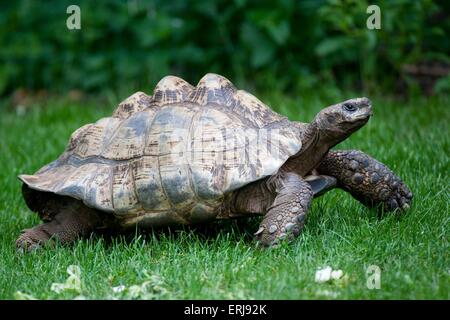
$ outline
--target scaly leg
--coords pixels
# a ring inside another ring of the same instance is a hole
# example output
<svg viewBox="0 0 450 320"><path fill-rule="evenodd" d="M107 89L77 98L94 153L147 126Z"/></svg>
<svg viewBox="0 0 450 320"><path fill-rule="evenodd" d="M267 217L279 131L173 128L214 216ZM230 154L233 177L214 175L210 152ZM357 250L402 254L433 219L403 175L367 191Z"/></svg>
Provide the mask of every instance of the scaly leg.
<svg viewBox="0 0 450 320"><path fill-rule="evenodd" d="M31 251L47 244L53 244L55 239L63 244L72 242L80 237L89 235L94 229L102 224L102 220L98 213L94 210L85 206L78 201L74 200L71 205L63 206L60 212L53 217L51 221L46 222L30 229L25 229L16 242L16 246L18 250Z"/></svg>
<svg viewBox="0 0 450 320"><path fill-rule="evenodd" d="M393 173L389 168L361 151L353 150L341 150L339 151L330 151L319 165L317 169L319 173L335 177L339 187L347 191L356 199L368 207L375 207L380 205L385 211L402 210L406 210L410 207L413 196L411 192L398 176Z"/></svg>
<svg viewBox="0 0 450 320"><path fill-rule="evenodd" d="M291 240L298 236L303 227L308 209L313 196L311 186L295 173L287 172L283 172L271 177L270 178L239 191L235 198L234 205L234 211L238 212L266 214L265 215L259 229L255 234L257 241L265 246L269 246L278 244L280 240L285 239Z"/></svg>

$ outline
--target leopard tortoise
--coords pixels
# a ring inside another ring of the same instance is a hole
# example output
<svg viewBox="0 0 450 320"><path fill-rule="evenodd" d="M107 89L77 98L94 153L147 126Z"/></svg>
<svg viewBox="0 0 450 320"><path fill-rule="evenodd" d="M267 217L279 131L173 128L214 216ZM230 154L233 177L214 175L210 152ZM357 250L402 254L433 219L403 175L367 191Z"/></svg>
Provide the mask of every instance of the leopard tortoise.
<svg viewBox="0 0 450 320"><path fill-rule="evenodd" d="M61 156L32 175L20 175L23 196L28 207L39 215L43 223L33 228L24 230L15 244L21 250L31 250L56 241L67 243L100 229L123 230L136 227L145 228L178 224L191 224L238 217L263 216L259 229L255 234L257 241L265 246L275 246L283 239L291 240L300 233L313 198L335 187L341 188L368 207L376 207L388 211L409 209L413 195L406 186L389 168L362 152L353 150L335 151L329 150L364 125L372 115L371 104L367 98L355 98L328 107L320 111L310 123L291 121L273 111L254 96L242 90L237 90L229 80L216 74L206 74L195 87L175 76L167 76L158 83L151 97L139 91L118 105L113 115L84 126L75 131Z"/></svg>

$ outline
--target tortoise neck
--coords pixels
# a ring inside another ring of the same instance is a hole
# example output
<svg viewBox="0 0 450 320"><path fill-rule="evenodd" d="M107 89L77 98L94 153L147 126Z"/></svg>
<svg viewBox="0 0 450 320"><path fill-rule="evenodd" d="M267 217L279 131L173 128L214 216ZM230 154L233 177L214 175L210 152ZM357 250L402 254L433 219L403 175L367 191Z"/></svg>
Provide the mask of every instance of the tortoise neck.
<svg viewBox="0 0 450 320"><path fill-rule="evenodd" d="M317 145L320 139L320 130L316 122L314 121L307 125L307 126L302 136L302 147L300 151L302 154L306 151L308 151L313 148Z"/></svg>
<svg viewBox="0 0 450 320"><path fill-rule="evenodd" d="M345 134L345 132L336 130L330 130L327 126L322 123L322 119L316 117L306 128L303 135L302 140L305 144L305 150L301 150L302 152L310 149L306 148L311 148L320 147L318 148L323 149L329 150L349 136L349 134Z"/></svg>
<svg viewBox="0 0 450 320"><path fill-rule="evenodd" d="M314 119L310 124L309 123L301 134L302 147L298 153L288 159L282 167L282 171L292 171L302 176L305 175L315 168L332 146L330 143L329 138L320 128L317 122Z"/></svg>
<svg viewBox="0 0 450 320"><path fill-rule="evenodd" d="M305 167L303 171L307 171L303 174L305 174L315 168L329 150L333 145L328 136L323 130L321 130L316 120L313 120L307 127L305 131L302 139L303 145L300 151L301 157L305 163Z"/></svg>

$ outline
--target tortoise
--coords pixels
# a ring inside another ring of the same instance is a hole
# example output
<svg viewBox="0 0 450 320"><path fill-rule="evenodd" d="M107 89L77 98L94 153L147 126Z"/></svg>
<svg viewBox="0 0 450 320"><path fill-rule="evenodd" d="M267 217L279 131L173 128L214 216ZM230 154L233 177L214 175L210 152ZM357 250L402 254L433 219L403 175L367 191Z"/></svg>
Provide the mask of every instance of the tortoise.
<svg viewBox="0 0 450 320"><path fill-rule="evenodd" d="M243 90L239 90L225 77L209 73L204 76L195 87L175 76L165 76L157 85L152 96L137 92L119 104L113 115L84 126L74 132L61 156L32 175L20 175L24 200L31 211L38 213L43 223L30 229L24 229L16 242L17 249L29 251L55 242L68 243L99 230L124 231L131 228L149 228L174 225L188 225L224 219L262 215L262 221L255 235L257 243L270 247L294 239L302 230L312 199L334 188L341 188L369 208L376 207L383 211L405 211L411 206L412 192L388 167L363 152L355 150L330 150L368 122L372 114L371 101L366 97L350 99L321 110L309 124L291 120L273 111L257 98Z"/></svg>

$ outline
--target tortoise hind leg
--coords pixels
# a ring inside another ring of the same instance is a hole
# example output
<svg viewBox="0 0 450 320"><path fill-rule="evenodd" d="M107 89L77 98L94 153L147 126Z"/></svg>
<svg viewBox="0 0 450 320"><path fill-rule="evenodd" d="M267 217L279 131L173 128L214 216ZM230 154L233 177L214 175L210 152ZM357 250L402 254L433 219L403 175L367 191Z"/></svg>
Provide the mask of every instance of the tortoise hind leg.
<svg viewBox="0 0 450 320"><path fill-rule="evenodd" d="M93 209L87 207L75 199L72 203L62 207L60 211L49 221L29 229L25 229L16 241L16 246L18 250L25 251L31 251L48 244L54 244L55 240L63 244L67 244L72 242L80 237L87 236L97 228L102 225L102 220L99 214Z"/></svg>
<svg viewBox="0 0 450 320"><path fill-rule="evenodd" d="M320 174L324 174L332 176L337 179L338 186L351 194L356 199L368 207L382 207L385 211L406 210L410 207L413 196L411 192L398 176L393 173L389 168L361 151L353 150L342 150L338 151L330 151L317 168Z"/></svg>

